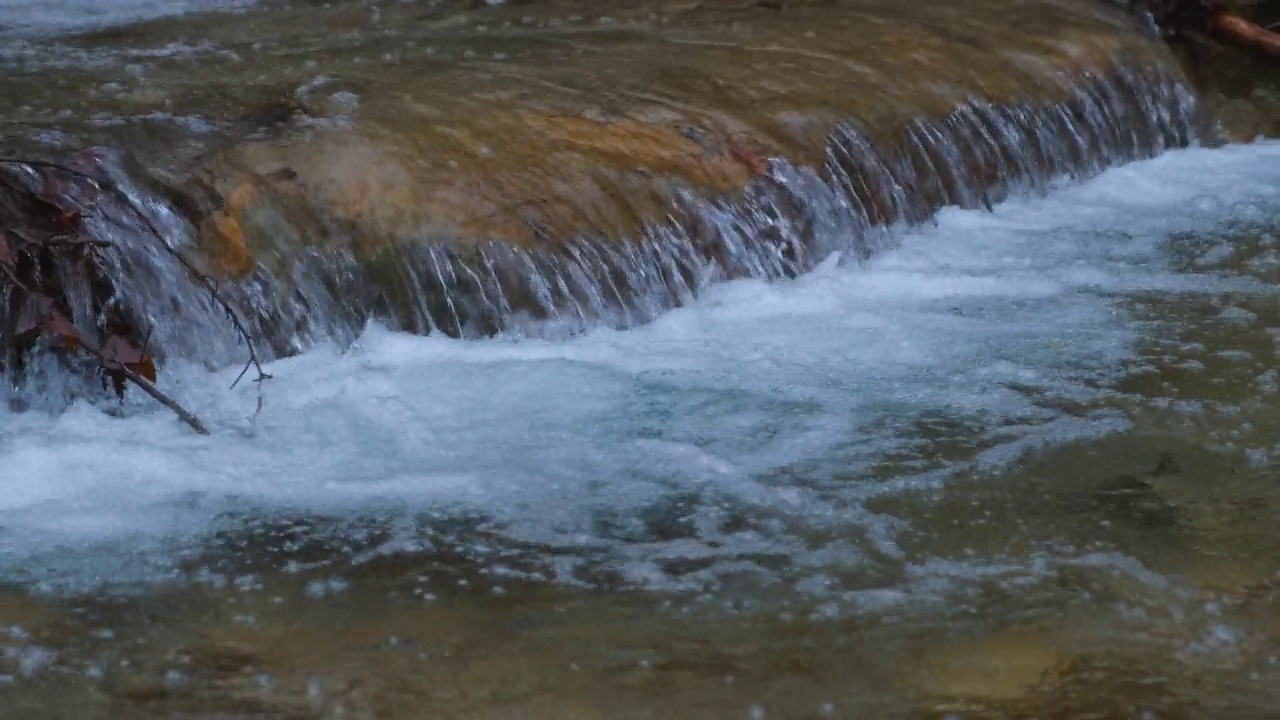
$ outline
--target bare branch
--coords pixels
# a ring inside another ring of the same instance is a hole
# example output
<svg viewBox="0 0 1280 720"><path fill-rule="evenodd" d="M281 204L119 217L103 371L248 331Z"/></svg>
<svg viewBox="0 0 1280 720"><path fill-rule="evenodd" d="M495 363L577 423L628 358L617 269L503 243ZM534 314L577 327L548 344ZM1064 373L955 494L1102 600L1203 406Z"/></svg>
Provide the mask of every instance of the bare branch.
<svg viewBox="0 0 1280 720"><path fill-rule="evenodd" d="M112 372L118 372L161 404L172 411L196 432L202 435L210 435L209 431L199 418L184 408L178 403L161 391L147 379L133 370L122 364L112 363L108 367L105 359L99 354L98 358L105 368Z"/></svg>
<svg viewBox="0 0 1280 720"><path fill-rule="evenodd" d="M207 428L199 418L184 408L176 401L160 390L150 381L123 363L112 360L106 356L101 348L89 342L83 338L79 338L79 345L90 353L98 363L105 371L122 375L158 402L173 412L196 432L202 435L210 435Z"/></svg>
<svg viewBox="0 0 1280 720"><path fill-rule="evenodd" d="M1210 22L1210 30L1218 39L1231 42L1251 49L1257 52L1280 58L1280 33L1261 27L1239 17L1226 12L1221 12L1214 16Z"/></svg>

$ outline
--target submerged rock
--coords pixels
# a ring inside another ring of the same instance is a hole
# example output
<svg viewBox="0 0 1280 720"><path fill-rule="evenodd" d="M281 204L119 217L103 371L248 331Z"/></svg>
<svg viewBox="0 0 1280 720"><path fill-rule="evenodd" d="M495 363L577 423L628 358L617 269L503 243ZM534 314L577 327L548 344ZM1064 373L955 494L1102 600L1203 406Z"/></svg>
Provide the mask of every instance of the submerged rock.
<svg viewBox="0 0 1280 720"><path fill-rule="evenodd" d="M971 701L1005 701L1024 698L1046 685L1059 681L1069 661L1051 635L1043 632L1013 630L973 642L948 642L931 651L919 669L919 686L932 695Z"/></svg>

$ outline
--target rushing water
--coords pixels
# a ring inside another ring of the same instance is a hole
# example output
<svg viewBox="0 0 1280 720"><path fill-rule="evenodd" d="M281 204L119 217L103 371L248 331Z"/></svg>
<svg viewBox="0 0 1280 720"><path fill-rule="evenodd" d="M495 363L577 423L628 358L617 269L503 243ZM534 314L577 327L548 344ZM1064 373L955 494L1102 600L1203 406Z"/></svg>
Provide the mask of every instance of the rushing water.
<svg viewBox="0 0 1280 720"><path fill-rule="evenodd" d="M25 99L5 114L19 143L125 143L143 155L131 164L102 157L130 197L107 199L88 223L120 244L117 290L156 324L163 388L210 425L201 438L138 394L115 404L49 401L57 369L14 389L0 416L0 717L754 718L1267 717L1280 713L1280 626L1277 622L1280 418L1280 141L1205 147L1216 136L1176 65L1111 14L1078 3L989 1L998 24L939 2L907 12L891 3L656 3L603 15L578 3L265 3L239 14L196 15L60 38L63 31L208 8L208 3L141 2L44 12L35 4L0 0L2 31L25 39L0 49L1 86ZM230 219L246 230L252 270L226 284L279 353L264 387L230 386L238 350L218 314L120 202L127 199L185 250L217 253ZM138 179L146 169L189 195L183 203ZM283 87L288 122L256 103ZM180 219L210 195L219 200L202 223Z"/></svg>
<svg viewBox="0 0 1280 720"><path fill-rule="evenodd" d="M1200 483L1223 471L1199 454L1245 452L1256 469L1274 468L1272 356L1170 336L1159 306L1216 305L1204 320L1186 321L1180 332L1205 333L1224 322L1265 336L1276 315L1273 271L1280 203L1280 144L1176 151L986 212L951 209L864 266L831 259L811 273L783 282L735 280L639 329L594 331L570 340L450 340L397 334L373 326L345 353L324 347L273 365L264 411L255 418L252 392L227 393L201 369L173 370L165 386L213 424L212 438L195 438L171 418L135 402L118 421L83 403L56 417L31 413L4 416L0 440L3 571L8 581L61 591L182 578L252 589L282 569L303 579L302 597L344 596L347 586L390 557L441 558L483 588L536 583L645 588L742 608L783 608L820 618L941 616L994 603L1043 609L1118 593L1094 623L1145 626L1170 608L1194 629L1203 616L1211 655L1269 646L1272 629L1225 622L1173 590L1187 562L1159 546L1223 521L1216 511L1176 532L1131 510L1108 510L1110 493L1156 492L1123 485L1131 460L1084 461L1046 486L1010 470L1008 463L1037 448L1152 431L1141 386L1145 374L1208 362L1230 349L1230 374L1250 377L1264 407L1220 440L1133 442L1138 473L1153 473L1163 448ZM983 500L985 493L1033 502L991 529L947 506L968 494L984 516L1000 518L1004 501ZM1262 563L1230 555L1261 588L1276 570L1273 539L1248 534ZM1136 498L1162 512L1204 514L1201 502L1174 495ZM1275 489L1246 482L1243 497L1259 496L1249 522L1277 514ZM1053 588L1082 573L1101 584L1079 596Z"/></svg>
<svg viewBox="0 0 1280 720"><path fill-rule="evenodd" d="M1104 409L1064 411L1099 403L1121 379L1144 334L1124 299L1139 293L1269 296L1275 291L1263 282L1177 271L1177 233L1217 234L1244 220L1274 223L1280 189L1280 144L1180 151L1057 189L1044 199L1010 202L992 213L949 209L934 228L907 233L900 246L862 266L832 257L814 272L782 284L746 279L721 285L690 306L628 331L596 330L574 340L447 340L392 333L374 326L346 352L325 347L273 364L261 415L251 390L224 391L237 368L210 379L202 369L176 370L169 385L216 429L213 439L190 437L176 421L137 399L124 419L104 423L100 411L85 402L54 418L37 413L6 415L3 433L3 546L7 571L36 580L125 581L175 559L174 540L199 546L213 529L283 513L374 513L407 520L407 540L419 512L456 513L570 581L593 568L615 570L625 582L664 588L712 588L722 573L801 581L903 555L894 541L899 521L864 511L863 502L876 494L935 484L969 462L998 463L1039 444L1110 433L1127 426L1122 414Z"/></svg>

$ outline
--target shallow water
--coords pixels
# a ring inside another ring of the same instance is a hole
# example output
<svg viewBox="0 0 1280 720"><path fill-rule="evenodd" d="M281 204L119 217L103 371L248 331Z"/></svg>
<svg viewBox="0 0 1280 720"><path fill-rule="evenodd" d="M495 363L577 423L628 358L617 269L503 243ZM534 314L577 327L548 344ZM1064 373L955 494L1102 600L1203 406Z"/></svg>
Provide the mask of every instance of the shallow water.
<svg viewBox="0 0 1280 720"><path fill-rule="evenodd" d="M475 209L522 210L521 197L556 189L537 240L567 254L579 231L624 255L639 220L670 217L677 189L699 195L689 216L766 254L802 238L810 255L736 274L699 255L689 285L627 322L545 313L483 340L411 335L372 321L351 345L340 335L269 365L272 381L228 389L240 368L210 371L218 328L196 312L176 328L205 355L176 342L159 384L213 428L200 438L142 397L62 408L55 370L36 395L19 387L0 414L0 718L1268 718L1280 714L1279 538L1280 141L1201 148L1203 110L1166 51L1098 4L985 0L986 15L947 3L675 1L602 8L577 0L530 3L198 2L41 3L0 0L0 93L23 101L0 109L5 137L17 143L124 143L166 181L206 173L225 198L268 197L239 209L256 263L295 262L301 246L406 241L428 248L418 261L483 238L524 248L526 224L482 221L455 237L413 215L467 219ZM851 120L920 150L839 185L834 122ZM723 141L784 158L767 172L798 187L795 198L742 192L756 170L716 148ZM304 197L244 181L244 167L281 165L303 179ZM673 282L657 259L626 266L631 290ZM651 246L706 243L706 236L660 237L647 225ZM307 216L328 203L341 231ZM165 284L161 306L182 294Z"/></svg>
<svg viewBox="0 0 1280 720"><path fill-rule="evenodd" d="M227 392L203 370L168 368L161 384L212 423L212 438L192 437L174 419L135 399L116 420L83 402L62 415L7 414L0 425L0 567L11 591L0 605L11 707L97 716L214 712L314 717L793 717L1131 717L1265 717L1278 709L1274 594L1279 568L1275 355L1280 306L1274 283L1280 214L1280 142L1175 151L985 211L948 210L864 265L833 260L794 281L733 281L639 329L594 331L569 340L458 340L402 335L372 326L351 350L320 348L274 365L260 414L252 388Z"/></svg>
<svg viewBox="0 0 1280 720"><path fill-rule="evenodd" d="M196 371L172 373L173 392L220 430L213 439L189 438L171 418L131 407L131 418L103 425L99 411L83 404L53 419L37 413L12 415L4 425L6 548L11 557L58 542L91 542L129 527L134 556L145 556L146 543L223 512L286 508L315 512L368 504L403 504L402 514L443 506L472 511L510 541L565 550L612 565L638 582L683 583L654 564L660 559L738 557L761 551L795 559L812 551L807 532L841 536L850 553L893 554L892 523L855 509L882 488L935 482L939 451L920 439L933 426L956 459L998 458L1038 442L1109 432L1124 426L1116 412L1065 413L1054 406L1099 404L1143 339L1143 325L1123 299L1151 295L1270 297L1272 286L1243 277L1178 271L1167 238L1178 232L1207 233L1249 216L1274 219L1280 144L1266 144L1177 152L989 213L946 210L932 229L909 233L898 248L861 267L834 259L794 282L740 281L719 287L695 304L630 332L601 330L569 341L456 341L396 334L373 328L346 353L324 348L272 365L264 411L255 418L253 389L228 393ZM677 537L665 538L635 519L677 497L686 505ZM141 528L129 521L142 511L152 520ZM898 482L865 482L887 474Z"/></svg>

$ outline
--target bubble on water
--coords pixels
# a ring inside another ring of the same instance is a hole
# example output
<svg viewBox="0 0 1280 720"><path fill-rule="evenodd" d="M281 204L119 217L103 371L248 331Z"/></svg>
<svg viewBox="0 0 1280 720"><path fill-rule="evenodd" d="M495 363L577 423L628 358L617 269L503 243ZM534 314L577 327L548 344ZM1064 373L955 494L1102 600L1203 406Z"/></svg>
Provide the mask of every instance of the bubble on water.
<svg viewBox="0 0 1280 720"><path fill-rule="evenodd" d="M234 584L237 589L242 592L250 592L263 589L263 584L261 578L257 575L244 575L235 577Z"/></svg>
<svg viewBox="0 0 1280 720"><path fill-rule="evenodd" d="M348 582L341 578L333 577L322 580L315 580L307 583L303 589L303 594L312 599L319 599L344 592L348 587Z"/></svg>

